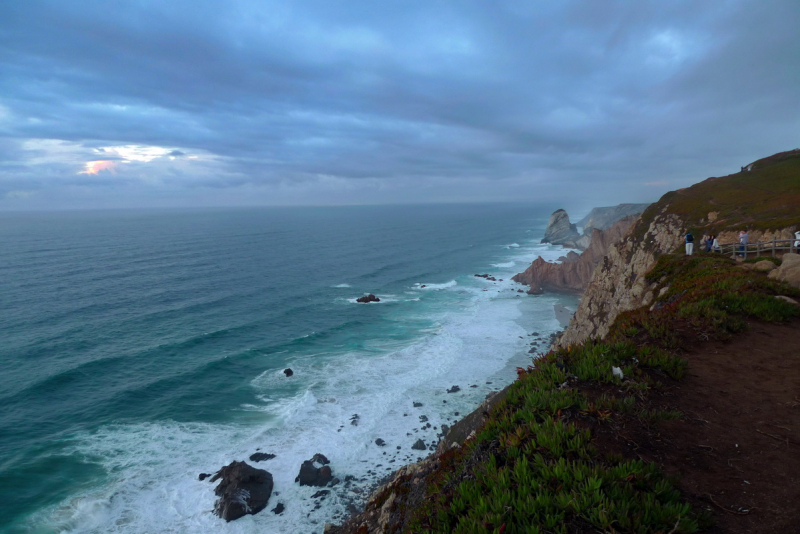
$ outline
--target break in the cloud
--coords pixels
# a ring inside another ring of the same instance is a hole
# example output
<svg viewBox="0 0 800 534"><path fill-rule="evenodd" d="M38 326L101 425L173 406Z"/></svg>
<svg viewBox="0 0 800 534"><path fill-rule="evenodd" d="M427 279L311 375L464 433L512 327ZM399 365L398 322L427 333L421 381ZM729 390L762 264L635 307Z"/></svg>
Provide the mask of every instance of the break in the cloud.
<svg viewBox="0 0 800 534"><path fill-rule="evenodd" d="M800 3L790 0L765 3L748 0L710 2L610 1L528 2L348 2L271 0L131 2L33 0L0 4L0 208L162 205L349 203L494 200L544 200L591 204L649 200L710 175L730 173L753 159L800 146L800 34L796 30Z"/></svg>

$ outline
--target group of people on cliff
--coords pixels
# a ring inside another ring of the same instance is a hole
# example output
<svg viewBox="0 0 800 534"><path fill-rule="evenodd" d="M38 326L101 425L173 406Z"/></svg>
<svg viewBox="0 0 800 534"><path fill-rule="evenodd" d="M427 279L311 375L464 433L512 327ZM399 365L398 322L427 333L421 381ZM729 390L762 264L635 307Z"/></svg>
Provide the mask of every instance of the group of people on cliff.
<svg viewBox="0 0 800 534"><path fill-rule="evenodd" d="M712 252L721 252L721 248L718 239L716 235L703 235L700 244L701 248L700 249L707 253ZM691 233L687 231L685 238L686 255L692 255L694 250L694 237Z"/></svg>
<svg viewBox="0 0 800 534"><path fill-rule="evenodd" d="M712 252L721 252L721 248L717 235L703 235L701 242L701 250L707 253ZM741 230L738 235L738 253L740 257L746 257L747 253L747 248L749 237L747 230ZM694 236L688 230L685 236L685 243L686 255L693 256L694 246ZM800 251L800 229L794 233L795 239L794 244L794 252Z"/></svg>

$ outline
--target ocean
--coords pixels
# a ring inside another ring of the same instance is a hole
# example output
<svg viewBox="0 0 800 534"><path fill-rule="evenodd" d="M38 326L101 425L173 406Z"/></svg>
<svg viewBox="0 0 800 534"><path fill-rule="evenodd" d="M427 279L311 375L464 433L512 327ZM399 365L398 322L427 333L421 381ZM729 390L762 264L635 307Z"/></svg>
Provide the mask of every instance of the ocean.
<svg viewBox="0 0 800 534"><path fill-rule="evenodd" d="M490 393L514 381L516 367L531 363L530 344L561 328L552 310L559 304L575 310L578 297L551 294L527 296L509 279L539 255L552 260L563 254L561 247L538 244L553 206L502 204L0 213L0 533L321 533L326 522L339 522L386 474L428 453L410 449L417 439L434 446L442 427L470 412ZM227 523L212 514L215 484L198 480L199 473L212 473L236 459L272 472L275 491L265 511ZM310 498L318 489L294 483L301 463L316 453L327 455L339 483L323 498ZM380 303L358 304L354 300L370 292L381 298ZM258 451L277 455L257 464L247 458ZM280 502L286 506L281 516L269 511ZM485 273L499 279L494 282L473 275Z"/></svg>

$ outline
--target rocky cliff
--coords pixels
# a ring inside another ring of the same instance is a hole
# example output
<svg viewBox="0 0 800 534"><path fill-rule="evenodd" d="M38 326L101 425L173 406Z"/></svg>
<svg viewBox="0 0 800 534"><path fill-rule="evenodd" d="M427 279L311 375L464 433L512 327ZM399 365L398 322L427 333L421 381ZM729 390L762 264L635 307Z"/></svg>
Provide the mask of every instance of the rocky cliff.
<svg viewBox="0 0 800 534"><path fill-rule="evenodd" d="M760 160L747 166L750 170L719 178L711 178L685 189L667 193L656 203L647 208L626 236L610 248L606 257L597 265L574 317L556 345L562 347L580 343L590 338L603 338L619 313L649 304L655 297L653 291L657 285L648 283L644 276L660 255L678 250L683 244L683 236L688 229L699 239L703 234L717 234L721 243L735 243L738 230L749 229L750 242L792 238L792 232L800 226L800 196L797 192L800 179L800 151L791 151Z"/></svg>
<svg viewBox="0 0 800 534"><path fill-rule="evenodd" d="M614 206L604 207L595 207L582 219L575 224L583 229L584 234L589 234L594 229L604 230L614 224L615 222L627 217L640 214L651 204L632 204L628 203Z"/></svg>
<svg viewBox="0 0 800 534"><path fill-rule="evenodd" d="M592 232L588 248L580 256L572 250L562 259L561 263L548 262L539 256L525 271L514 276L512 280L530 286L528 293L533 294L539 294L546 290L560 290L583 291L587 286L597 265L606 255L610 246L618 241L631 227L638 216L632 215L616 222L606 229Z"/></svg>

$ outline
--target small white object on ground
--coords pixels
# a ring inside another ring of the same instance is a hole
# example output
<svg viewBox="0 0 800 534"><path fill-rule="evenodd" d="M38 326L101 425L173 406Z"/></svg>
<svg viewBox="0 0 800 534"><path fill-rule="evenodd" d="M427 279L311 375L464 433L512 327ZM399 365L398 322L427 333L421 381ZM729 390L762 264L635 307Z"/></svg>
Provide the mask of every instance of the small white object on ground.
<svg viewBox="0 0 800 534"><path fill-rule="evenodd" d="M612 371L613 375L621 380L622 380L624 376L622 371L620 367L612 366Z"/></svg>

